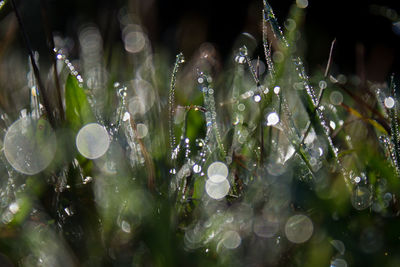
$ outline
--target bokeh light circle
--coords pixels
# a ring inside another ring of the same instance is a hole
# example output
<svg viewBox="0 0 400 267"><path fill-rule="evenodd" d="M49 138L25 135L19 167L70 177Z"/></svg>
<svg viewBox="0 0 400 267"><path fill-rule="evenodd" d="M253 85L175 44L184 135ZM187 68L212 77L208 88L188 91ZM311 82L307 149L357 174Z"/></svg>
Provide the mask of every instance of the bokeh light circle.
<svg viewBox="0 0 400 267"><path fill-rule="evenodd" d="M81 128L76 137L76 145L78 150L80 154L89 159L96 159L104 155L107 151L109 147L110 143L110 138L107 131L102 125L95 123L89 123Z"/></svg>
<svg viewBox="0 0 400 267"><path fill-rule="evenodd" d="M56 136L50 124L45 119L35 120L29 117L24 117L13 123L8 129L4 138L4 151L6 159L15 170L21 173L29 175L37 174L47 168L53 159L57 148Z"/></svg>

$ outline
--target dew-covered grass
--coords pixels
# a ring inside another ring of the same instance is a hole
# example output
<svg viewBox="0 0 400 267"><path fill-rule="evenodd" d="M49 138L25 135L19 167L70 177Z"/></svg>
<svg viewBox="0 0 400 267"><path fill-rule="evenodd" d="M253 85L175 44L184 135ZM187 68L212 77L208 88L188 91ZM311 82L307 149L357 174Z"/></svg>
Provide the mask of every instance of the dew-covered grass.
<svg viewBox="0 0 400 267"><path fill-rule="evenodd" d="M185 58L182 53L172 56L152 47L145 30L128 15L119 20L123 44L103 48L103 37L96 25L82 25L74 50L69 38L51 34L50 50L54 61L48 68L39 66L39 55L33 51L19 15L20 28L29 52L21 57L1 56L4 66L13 66L17 78L6 77L7 70L0 70L0 124L2 141L0 159L0 263L6 266L383 266L398 266L400 262L399 222L400 158L398 100L397 86L393 77L385 84L367 83L367 97L356 94L344 75L335 76L330 70L335 40L327 51L326 68L308 71L300 46L307 0L296 0L282 28L268 2L264 0L261 21L262 40L259 44L248 32L241 35L222 71L217 71L213 44L204 44L194 58ZM13 12L18 12L18 6L11 0ZM0 9L9 1L0 1Z"/></svg>

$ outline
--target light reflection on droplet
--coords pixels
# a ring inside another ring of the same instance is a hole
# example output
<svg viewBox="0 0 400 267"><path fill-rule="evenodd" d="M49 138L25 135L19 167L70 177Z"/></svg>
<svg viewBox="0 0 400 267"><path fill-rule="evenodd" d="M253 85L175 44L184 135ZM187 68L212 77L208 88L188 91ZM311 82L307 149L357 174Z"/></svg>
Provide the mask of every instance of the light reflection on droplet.
<svg viewBox="0 0 400 267"><path fill-rule="evenodd" d="M130 115L129 112L125 112L123 116L123 121L128 121L130 119Z"/></svg>
<svg viewBox="0 0 400 267"><path fill-rule="evenodd" d="M384 101L384 104L386 108L390 109L394 107L395 103L394 99L391 97L386 97Z"/></svg>
<svg viewBox="0 0 400 267"><path fill-rule="evenodd" d="M19 210L20 208L18 203L16 202L14 202L10 204L9 209L11 213L16 214Z"/></svg>
<svg viewBox="0 0 400 267"><path fill-rule="evenodd" d="M313 233L313 224L312 222L307 216L299 214L300 215L295 215L289 218L285 226L285 233L288 240L294 243L303 243L310 239Z"/></svg>
<svg viewBox="0 0 400 267"><path fill-rule="evenodd" d="M79 152L85 157L89 159L95 159L100 157L104 155L108 149L110 144L110 139L108 134L106 130L102 125L95 123L90 123L81 128L77 135L76 140L76 145Z"/></svg>
<svg viewBox="0 0 400 267"><path fill-rule="evenodd" d="M193 172L196 173L200 173L202 168L201 167L200 165L196 164L193 166Z"/></svg>
<svg viewBox="0 0 400 267"><path fill-rule="evenodd" d="M335 122L334 121L330 121L330 123L329 124L332 129L335 130L336 126Z"/></svg>
<svg viewBox="0 0 400 267"><path fill-rule="evenodd" d="M254 101L256 102L260 102L261 100L261 96L258 94L257 94L253 96Z"/></svg>
<svg viewBox="0 0 400 267"><path fill-rule="evenodd" d="M338 91L333 91L330 95L330 102L335 105L340 105L343 101L343 95Z"/></svg>
<svg viewBox="0 0 400 267"><path fill-rule="evenodd" d="M270 113L267 117L267 126L273 126L279 123L279 117L277 113L275 112Z"/></svg>
<svg viewBox="0 0 400 267"><path fill-rule="evenodd" d="M44 170L50 163L53 160L56 149L56 137L54 132L49 123L45 120L35 120L29 117L24 117L13 123L8 129L4 138L4 153L7 160L14 169L23 174L32 175L36 174Z"/></svg>
<svg viewBox="0 0 400 267"><path fill-rule="evenodd" d="M275 88L273 89L275 94L277 94L277 96L280 92L280 88L281 89L279 86L275 86L277 87L273 87Z"/></svg>
<svg viewBox="0 0 400 267"><path fill-rule="evenodd" d="M233 249L238 248L241 243L241 238L239 234L235 231L226 231L223 236L221 241L222 241L223 246L228 249Z"/></svg>
<svg viewBox="0 0 400 267"><path fill-rule="evenodd" d="M137 128L136 132L137 138L141 139L147 136L148 132L148 128L145 124L141 123L138 123L136 127Z"/></svg>
<svg viewBox="0 0 400 267"><path fill-rule="evenodd" d="M228 194L230 187L229 183L227 179L225 179L221 182L220 183L216 183L208 179L205 186L207 194L212 198L218 200L223 198Z"/></svg>

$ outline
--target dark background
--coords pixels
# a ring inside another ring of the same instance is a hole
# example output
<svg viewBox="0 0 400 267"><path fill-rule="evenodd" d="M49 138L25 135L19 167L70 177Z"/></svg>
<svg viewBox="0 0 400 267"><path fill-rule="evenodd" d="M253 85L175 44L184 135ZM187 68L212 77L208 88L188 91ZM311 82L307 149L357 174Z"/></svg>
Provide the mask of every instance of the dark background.
<svg viewBox="0 0 400 267"><path fill-rule="evenodd" d="M142 0L124 1L88 0L84 1L62 0L47 0L51 27L62 35L75 38L81 25L88 22L98 25L104 38L105 46L120 41L121 34L117 17L121 7L127 7L128 11L137 14L145 28L154 47L165 47L172 55L182 50L187 57L194 54L200 45L206 41L214 44L223 62L230 54L234 42L241 32L250 32L260 43L261 39L260 24L261 20L262 0L235 1L221 0L192 1L188 0ZM349 0L324 1L318 0L309 0L302 37L306 45L305 56L310 70L326 65L331 41L337 39L334 55L334 69L346 74L363 72L371 81L385 81L390 72L400 72L400 35L393 30L393 21L400 21L400 10L398 1L377 0L373 1ZM41 22L39 0L25 1L18 1L34 47L38 51L45 51L45 39ZM281 25L286 18L290 7L295 1L270 0L270 3L274 10Z"/></svg>

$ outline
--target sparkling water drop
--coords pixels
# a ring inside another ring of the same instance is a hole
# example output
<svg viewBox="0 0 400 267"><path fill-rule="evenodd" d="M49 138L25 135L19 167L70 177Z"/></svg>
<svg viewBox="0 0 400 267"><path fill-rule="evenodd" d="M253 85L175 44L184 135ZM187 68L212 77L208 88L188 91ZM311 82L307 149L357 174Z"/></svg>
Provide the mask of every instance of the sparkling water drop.
<svg viewBox="0 0 400 267"><path fill-rule="evenodd" d="M50 164L54 157L57 146L56 137L54 132L50 125L47 121L42 119L38 120L35 120L29 117L24 117L13 123L8 129L4 138L4 151L6 159L14 169L23 174L32 175L36 174L42 171Z"/></svg>
<svg viewBox="0 0 400 267"><path fill-rule="evenodd" d="M386 97L384 101L384 104L386 108L390 109L394 107L395 103L394 99L391 97Z"/></svg>
<svg viewBox="0 0 400 267"><path fill-rule="evenodd" d="M273 126L279 123L279 117L277 113L275 112L270 113L267 117L267 126Z"/></svg>
<svg viewBox="0 0 400 267"><path fill-rule="evenodd" d="M257 102L257 103L261 101L261 96L259 94L255 94L253 97L254 101Z"/></svg>
<svg viewBox="0 0 400 267"><path fill-rule="evenodd" d="M196 173L200 173L202 168L201 167L200 165L196 164L194 165L193 166L193 172Z"/></svg>
<svg viewBox="0 0 400 267"><path fill-rule="evenodd" d="M313 233L313 224L312 222L307 216L299 214L300 215L295 215L289 218L285 226L285 233L288 240L294 243L303 243L310 239Z"/></svg>
<svg viewBox="0 0 400 267"><path fill-rule="evenodd" d="M278 95L280 93L280 89L282 89L278 86L274 87L274 93Z"/></svg>
<svg viewBox="0 0 400 267"><path fill-rule="evenodd" d="M106 130L102 125L95 123L89 123L81 128L76 137L76 145L79 152L85 157L89 159L96 159L104 155L108 149L110 144L110 139L108 134Z"/></svg>

